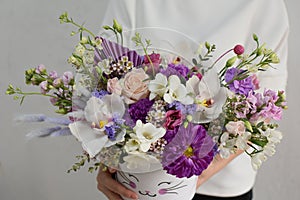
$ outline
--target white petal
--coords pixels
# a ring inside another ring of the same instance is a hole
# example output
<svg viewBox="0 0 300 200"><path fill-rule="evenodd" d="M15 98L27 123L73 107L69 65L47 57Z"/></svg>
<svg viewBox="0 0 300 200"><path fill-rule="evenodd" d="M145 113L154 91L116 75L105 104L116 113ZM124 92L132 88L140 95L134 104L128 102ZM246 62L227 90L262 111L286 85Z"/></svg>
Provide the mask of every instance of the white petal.
<svg viewBox="0 0 300 200"><path fill-rule="evenodd" d="M115 113L119 113L121 118L124 115L125 111L125 107L124 103L122 99L119 95L112 93L114 94L104 96L102 99L102 100L107 107L108 107L108 111L112 114Z"/></svg>
<svg viewBox="0 0 300 200"><path fill-rule="evenodd" d="M198 86L200 80L199 79L197 76L192 76L186 83L186 89L188 93L192 93L196 95L200 94L199 93Z"/></svg>
<svg viewBox="0 0 300 200"><path fill-rule="evenodd" d="M94 157L100 152L107 142L108 140L107 136L104 133L91 128L88 124L86 124L83 122L74 122L69 125L70 130L73 135L82 143L82 146L85 151L87 151L90 156L90 157Z"/></svg>
<svg viewBox="0 0 300 200"><path fill-rule="evenodd" d="M100 99L93 96L87 101L87 104L84 110L86 120L90 122L94 122L97 123L101 120L105 120L106 118L103 113L108 111L105 108L104 102L100 100Z"/></svg>

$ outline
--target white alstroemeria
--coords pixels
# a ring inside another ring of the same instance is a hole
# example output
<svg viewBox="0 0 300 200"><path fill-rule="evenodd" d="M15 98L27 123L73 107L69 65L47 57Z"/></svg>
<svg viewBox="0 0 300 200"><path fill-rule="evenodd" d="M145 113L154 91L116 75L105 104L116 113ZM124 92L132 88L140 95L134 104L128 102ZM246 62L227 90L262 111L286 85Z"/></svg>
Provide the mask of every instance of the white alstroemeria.
<svg viewBox="0 0 300 200"><path fill-rule="evenodd" d="M135 151L128 154L127 156L123 157L123 161L124 160L126 165L124 166L128 169L124 169L121 167L123 171L130 170L134 170L135 172L139 172L136 170L141 170L145 172L149 171L152 164L159 164L159 160L153 156L150 155L142 152Z"/></svg>
<svg viewBox="0 0 300 200"><path fill-rule="evenodd" d="M133 129L136 134L137 137L140 142L140 145L139 150L141 150L143 152L147 152L149 149L152 143L156 141L160 138L164 136L166 131L164 128L156 128L153 124L149 123L143 124L141 120L136 121L136 125Z"/></svg>
<svg viewBox="0 0 300 200"><path fill-rule="evenodd" d="M267 158L267 157L263 152L259 152L261 153L258 153L252 156L251 159L251 163L254 170L255 170L259 169L261 165Z"/></svg>
<svg viewBox="0 0 300 200"><path fill-rule="evenodd" d="M168 79L168 92L164 94L164 99L167 103L171 103L174 101L178 101L182 103L182 104L186 104L186 105L194 103L192 98L187 98L188 93L186 88L184 84L182 84L178 76L174 75L171 75Z"/></svg>
<svg viewBox="0 0 300 200"><path fill-rule="evenodd" d="M116 136L115 140L110 140L104 131L103 127L108 124L111 120L114 114L118 114L119 118L123 116L125 112L125 107L121 97L115 94L110 94L112 95L107 95L100 99L93 96L88 100L86 106L84 110L85 121L76 121L70 124L69 127L72 133L82 144L83 150L87 151L90 157L94 157L101 151L103 147L108 147L117 143L124 140L124 137L126 133L126 130L121 130Z"/></svg>
<svg viewBox="0 0 300 200"><path fill-rule="evenodd" d="M148 90L149 88L150 94L149 99L151 100L155 98L157 96L163 96L167 90L167 83L168 85L167 77L161 73L157 73L159 74L156 74L155 79L150 81L148 85Z"/></svg>

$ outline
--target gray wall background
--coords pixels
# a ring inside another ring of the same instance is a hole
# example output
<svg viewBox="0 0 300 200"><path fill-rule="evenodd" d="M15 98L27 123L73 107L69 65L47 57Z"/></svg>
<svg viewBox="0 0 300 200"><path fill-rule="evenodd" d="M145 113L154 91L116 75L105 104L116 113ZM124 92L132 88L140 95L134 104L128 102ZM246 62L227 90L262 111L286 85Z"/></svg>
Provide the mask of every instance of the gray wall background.
<svg viewBox="0 0 300 200"><path fill-rule="evenodd" d="M25 135L29 130L40 125L25 125L15 124L12 119L20 113L44 113L52 115L52 107L46 99L40 98L27 98L21 108L10 96L3 95L9 82L17 86L23 86L24 78L23 71L29 67L33 67L41 63L60 72L70 68L66 60L78 38L70 38L69 33L74 29L70 25L59 25L58 16L64 11L68 11L72 17L80 22L86 20L86 25L96 32L100 29L101 25L96 22L101 18L107 0L91 0L79 1L63 0L59 1L41 0L0 0L0 106L0 200L56 200L105 199L96 188L96 174L89 174L86 168L75 174L67 174L66 170L76 161L75 156L81 154L80 146L73 137L48 138L42 139L27 140ZM300 30L298 23L300 15L299 10L300 3L296 0L290 0L286 2L290 20L289 66L288 95L289 109L285 114L284 119L281 123L281 129L285 135L277 150L277 154L266 162L259 171L255 188L255 200L277 200L284 199L295 200L300 198L300 173L298 169L300 164L300 156L297 148L300 138L297 129L300 123L299 113L300 109L299 102L299 77L300 69L298 65L299 40Z"/></svg>

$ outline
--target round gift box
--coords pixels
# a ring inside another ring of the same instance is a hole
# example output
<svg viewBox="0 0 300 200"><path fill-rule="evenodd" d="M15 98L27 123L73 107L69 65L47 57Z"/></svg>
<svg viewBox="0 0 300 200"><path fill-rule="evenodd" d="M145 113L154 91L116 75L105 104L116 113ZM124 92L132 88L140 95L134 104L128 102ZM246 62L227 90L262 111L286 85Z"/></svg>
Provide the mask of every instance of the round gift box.
<svg viewBox="0 0 300 200"><path fill-rule="evenodd" d="M174 176L169 174L163 169L144 173L131 173L120 171L118 171L116 175L116 179L122 184L129 189L135 192L139 196L139 200L152 200L156 199L163 200L191 200L196 192L197 176L193 176L189 178L178 178ZM122 197L124 200L128 200L130 199Z"/></svg>

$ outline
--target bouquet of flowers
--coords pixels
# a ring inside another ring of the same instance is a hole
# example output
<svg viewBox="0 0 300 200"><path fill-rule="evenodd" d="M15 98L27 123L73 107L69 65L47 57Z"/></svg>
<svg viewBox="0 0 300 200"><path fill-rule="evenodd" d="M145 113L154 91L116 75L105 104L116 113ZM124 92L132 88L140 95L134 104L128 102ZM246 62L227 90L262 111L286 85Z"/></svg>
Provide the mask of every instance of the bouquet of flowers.
<svg viewBox="0 0 300 200"><path fill-rule="evenodd" d="M26 83L40 87L41 92L23 92L20 88L9 85L6 93L23 102L24 98L29 95L42 95L50 98L51 103L58 108L57 113L65 116L61 118L52 118L41 114L21 116L18 120L29 122L48 122L58 124L58 126L31 131L28 136L35 137L66 135L74 135L82 145L84 152L70 170L76 171L87 162L95 161L89 172L97 169L101 164L124 171L147 172L162 168L170 174L180 178L200 175L209 165L217 153L225 158L240 149L252 156L253 166L256 170L266 158L275 153L275 145L280 142L282 135L277 129L278 125L273 121L281 119L282 112L286 107L284 92L265 89L259 93L259 80L256 74L260 71L266 71L279 61L276 53L260 44L257 35L252 35L257 47L251 53L244 53L243 45L237 45L216 59L212 58L216 47L207 42L198 49L193 49L195 58L183 56L168 49L152 47L152 40L144 38L138 31L133 34L129 43L134 44L134 48L124 45L124 32L121 25L114 20L113 25L102 28L113 33L114 37L97 36L89 30L73 21L66 12L60 16L60 23L69 23L78 27L78 31L73 31L71 35L80 34L80 40L68 61L73 67L74 73L67 71L61 77L54 71L48 72L44 64L25 72ZM215 69L222 57L230 53L234 54L218 73ZM187 48L179 45L175 48ZM179 53L183 49L175 49Z"/></svg>

